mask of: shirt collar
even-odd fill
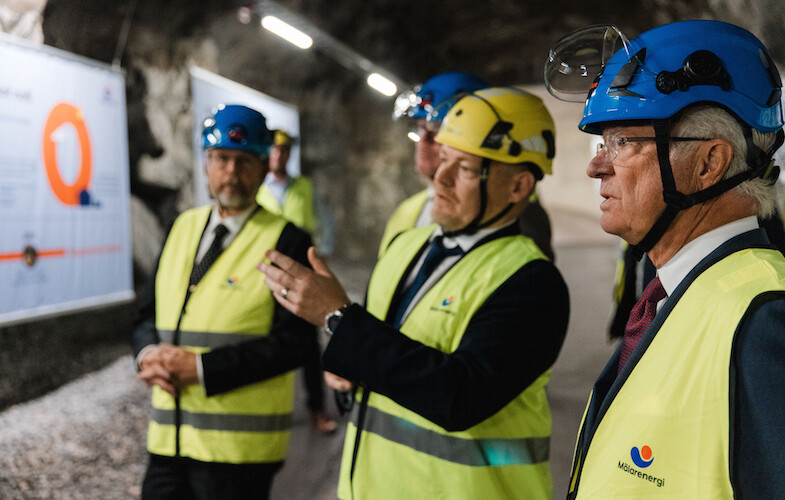
[[[738,235],[759,228],[756,216],[750,216],[721,226],[698,237],[681,248],[671,259],[658,269],[657,273],[667,294],[671,296],[679,284],[696,265],[713,251],[725,242]]]
[[[219,214],[217,204],[213,207],[209,222],[204,233],[209,234],[220,224],[226,226],[229,231],[228,235],[230,238],[236,235],[253,212],[257,205],[253,204],[253,205],[241,213],[231,216],[226,217],[222,219]]]
[[[294,177],[288,176],[284,180],[280,180],[273,174],[270,171],[266,176],[263,182],[265,185],[272,186],[276,186],[287,187],[294,181]]]
[[[445,248],[452,248],[458,245],[465,252],[471,249],[476,244],[483,239],[493,233],[518,221],[515,219],[502,226],[498,226],[481,229],[472,235],[463,234],[452,237],[443,237],[443,243]],[[435,238],[444,234],[443,229],[438,225],[436,229],[432,234],[429,241],[433,241]]]

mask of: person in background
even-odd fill
[[[266,253],[271,262],[258,265],[280,304],[314,324],[323,324],[331,336],[322,360],[330,386],[345,391],[354,383],[358,391],[347,430],[337,496],[343,499],[447,498],[452,499],[503,498],[551,499],[552,487],[548,463],[551,422],[545,387],[566,334],[569,312],[568,290],[559,272],[531,239],[522,235],[517,221],[538,181],[551,172],[554,153],[553,119],[539,98],[515,88],[495,87],[464,95],[448,112],[435,139],[442,147],[433,185],[432,225],[411,229],[394,239],[375,267],[367,291],[367,307],[351,303],[342,286],[312,249],[309,254],[315,273],[275,250]]]
[[[588,176],[600,180],[602,228],[634,246],[638,256],[645,252],[657,271],[630,314],[622,342],[594,385],[577,441],[568,499],[641,498],[778,498],[785,489],[785,435],[782,418],[785,396],[785,259],[758,223],[775,212],[774,183],[779,175],[771,156],[783,141],[780,75],[764,45],[751,33],[734,25],[713,21],[684,21],[657,27],[630,41],[615,27],[593,26],[567,36],[552,49],[545,70],[547,86],[556,97],[586,100],[580,130],[603,136],[603,146],[587,167]]]
[[[415,142],[415,170],[421,178],[427,182],[427,187],[404,201],[398,206],[386,224],[379,250],[379,257],[383,254],[392,239],[405,230],[415,227],[421,227],[431,223],[430,210],[433,200],[433,178],[438,167],[440,145],[434,141],[434,136],[438,133],[442,120],[456,100],[468,93],[491,86],[478,76],[467,72],[446,72],[434,76],[422,84],[399,95],[395,102],[393,116],[396,120],[403,117],[409,119],[411,126],[408,137]],[[554,256],[551,246],[551,229],[549,217],[542,207],[535,190],[519,219],[523,234],[533,238],[547,256],[553,261]]]
[[[221,105],[203,126],[202,141],[206,154],[205,168],[213,204],[186,211],[176,219],[166,239],[153,277],[140,299],[131,342],[139,371],[137,377],[153,388],[152,413],[147,442],[150,458],[142,489],[142,499],[229,499],[268,498],[273,477],[283,464],[289,443],[294,395],[294,373],[316,341],[316,329],[277,304],[254,266],[267,249],[278,249],[304,264],[311,239],[307,233],[257,205],[254,199],[268,169],[268,156],[272,137],[263,114],[241,105]]]
[[[274,137],[269,160],[270,170],[257,195],[257,202],[267,210],[283,217],[311,234],[318,233],[319,237],[317,248],[320,255],[324,257],[331,255],[334,242],[334,222],[328,211],[315,194],[312,181],[305,176],[291,177],[286,170],[294,138],[285,131],[278,129],[273,131]],[[317,342],[309,353],[308,358],[304,366],[304,383],[307,395],[306,403],[310,412],[311,423],[318,430],[325,433],[333,433],[337,427],[337,423],[326,415],[324,399],[323,376],[320,364],[321,350]]]
[[[426,188],[403,201],[395,210],[386,224],[379,250],[379,256],[382,255],[394,237],[408,229],[432,224],[430,210],[434,198],[433,179],[440,162],[439,153],[441,146],[434,139],[442,120],[457,96],[466,93],[488,87],[488,83],[476,75],[466,72],[447,72],[433,76],[424,83],[401,93],[394,103],[393,120],[406,119],[409,125],[408,137],[415,144],[414,170],[427,184]]]

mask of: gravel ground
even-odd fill
[[[124,356],[102,370],[84,376],[37,400],[11,407],[0,414],[0,498],[5,500],[60,499],[75,499],[105,500],[139,498],[139,485],[146,465],[145,434],[148,418],[148,389],[136,381],[131,356]]]
[[[146,435],[149,407],[149,389],[136,380],[132,357],[125,354],[103,369],[87,374],[39,398],[9,407],[0,413],[0,500],[93,500],[138,499],[147,462]],[[310,427],[301,389],[303,383],[297,380],[298,402],[295,408],[295,427],[286,464],[276,478],[272,493],[273,498],[292,500],[334,499],[343,440],[343,426],[331,437],[317,433]],[[334,262],[333,266],[353,300],[360,300],[372,263],[355,263]],[[80,342],[81,353],[86,345],[92,345],[105,357],[116,353],[114,347],[98,349],[97,342]],[[52,343],[51,363],[67,348]],[[52,372],[40,369],[31,379],[31,384]],[[329,412],[334,408],[331,393],[327,400]],[[37,367],[46,362],[40,355],[35,361]]]

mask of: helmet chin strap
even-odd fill
[[[747,145],[747,163],[751,168],[725,179],[707,188],[688,195],[677,190],[669,158],[670,144],[670,119],[652,121],[655,132],[658,161],[663,187],[663,196],[666,207],[652,227],[640,242],[634,245],[632,249],[634,257],[639,260],[643,254],[651,250],[666,232],[680,211],[704,202],[732,189],[745,181],[759,177],[769,180],[773,185],[779,174],[779,167],[775,166],[770,154],[762,150],[753,142],[751,129],[747,125],[742,125]],[[776,150],[783,142],[784,135],[781,129],[777,134],[776,144],[772,147],[772,151]]]
[[[480,172],[480,208],[477,216],[463,228],[454,231],[444,232],[444,236],[453,237],[464,234],[469,235],[475,234],[479,230],[489,226],[501,219],[513,206],[511,202],[497,214],[485,222],[481,223],[486,211],[487,205],[487,181],[490,169],[491,160],[487,158],[483,158],[481,163]]]

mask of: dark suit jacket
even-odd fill
[[[554,363],[565,337],[569,314],[569,299],[566,285],[556,268],[546,260],[535,260],[523,266],[492,294],[472,318],[456,351],[446,353],[410,339],[387,323],[376,318],[359,305],[353,305],[346,311],[325,351],[322,361],[325,370],[359,383],[367,389],[384,395],[449,431],[463,430],[475,425],[496,413],[525,389]],[[519,232],[517,224],[504,228],[491,235],[489,239]]]

